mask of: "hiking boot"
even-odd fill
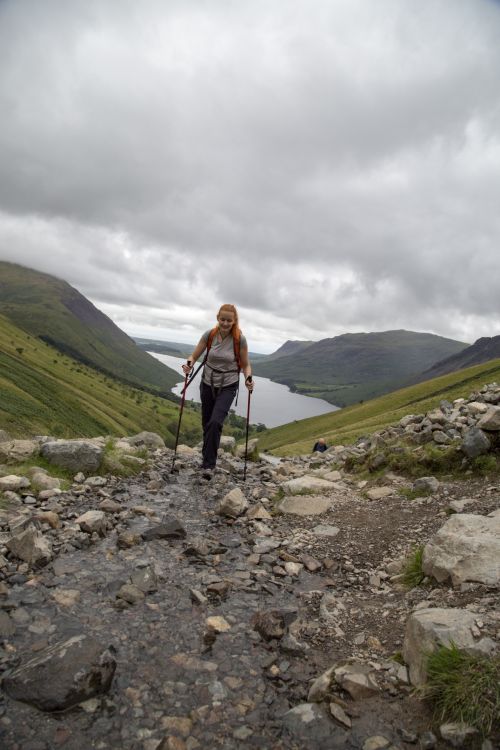
[[[214,469],[210,468],[202,468],[201,473],[202,478],[208,481],[210,481],[213,477],[214,473]]]

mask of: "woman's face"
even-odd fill
[[[223,335],[227,334],[230,332],[235,321],[234,313],[226,311],[222,311],[217,317],[219,327]]]

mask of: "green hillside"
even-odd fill
[[[461,397],[467,397],[470,392],[478,389],[488,382],[500,382],[500,358],[485,363],[401,389],[362,404],[354,405],[338,411],[280,426],[266,431],[259,436],[259,447],[279,455],[292,455],[309,453],[315,440],[319,437],[325,437],[329,445],[351,444],[360,436],[374,432],[388,425],[397,423],[400,418],[408,414],[423,413],[437,406],[442,399],[452,400]]]
[[[0,315],[0,427],[14,437],[24,437],[37,434],[49,434],[60,437],[80,437],[106,434],[123,435],[149,430],[162,434],[168,445],[173,445],[178,416],[178,406],[165,399],[124,384],[59,352],[53,347],[20,329]],[[200,438],[200,417],[196,409],[187,406],[183,419],[181,440],[192,442]]]
[[[47,342],[63,353],[84,364],[120,379],[125,383],[147,388],[175,401],[171,389],[178,380],[178,375],[138,347],[133,340],[75,289],[62,280],[12,263],[0,262],[0,313],[22,330]]]
[[[267,357],[267,361],[272,361],[285,356],[292,356],[304,350],[308,347],[317,342],[298,340],[288,340],[274,352]]]
[[[307,395],[319,397],[339,406],[346,406],[384,394],[408,384],[410,378],[442,359],[466,348],[467,344],[431,334],[400,330],[372,333],[346,334],[310,344],[292,355],[267,360],[254,366],[254,373],[289,386],[292,390]]]

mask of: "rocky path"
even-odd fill
[[[198,479],[196,454],[182,456],[175,475],[169,475],[171,452],[158,451],[151,469],[133,480],[114,479],[45,501],[33,511],[56,513],[63,526],[46,516],[41,526],[58,553],[50,563],[33,574],[27,566],[9,559],[0,584],[0,665],[4,673],[69,637],[90,634],[114,655],[116,671],[109,691],[64,712],[49,713],[0,693],[0,746],[10,750],[81,749],[194,750],[198,748],[256,748],[283,749],[448,747],[430,733],[431,716],[409,687],[406,668],[398,662],[408,611],[428,601],[434,606],[462,606],[477,614],[479,623],[496,609],[495,592],[482,585],[467,583],[456,589],[443,585],[406,590],[398,580],[402,557],[442,527],[451,501],[467,497],[474,512],[485,514],[500,506],[500,486],[482,481],[444,485],[432,497],[410,500],[398,493],[405,481],[390,476],[391,492],[382,499],[369,501],[354,478],[338,474],[319,504],[317,496],[295,496],[293,512],[277,513],[274,497],[281,480],[272,466],[252,465],[245,485],[241,481],[241,464],[230,458],[221,461],[221,470],[209,484]],[[311,708],[311,685],[327,668],[346,659],[355,659],[357,676],[335,695]],[[221,498],[238,486],[250,504],[247,512],[233,519],[216,511]],[[85,511],[105,510],[105,521],[96,516],[86,530],[75,522]],[[17,508],[3,512],[4,527],[20,515]],[[57,679],[41,688],[45,694],[57,691]]]

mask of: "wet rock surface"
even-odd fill
[[[407,618],[418,607],[463,607],[473,616],[472,639],[497,638],[499,623],[495,590],[485,584],[469,583],[454,588],[450,581],[406,591],[393,573],[415,545],[426,543],[445,522],[450,502],[468,498],[467,512],[487,515],[500,506],[500,487],[479,481],[441,483],[432,496],[412,501],[397,493],[406,482],[398,477],[389,478],[391,493],[370,501],[362,493],[355,478],[337,472],[322,514],[307,514],[308,495],[297,497],[305,506],[305,515],[279,513],[272,498],[288,475],[310,472],[312,468],[294,459],[274,468],[251,463],[245,484],[240,460],[221,457],[218,471],[209,483],[200,478],[198,453],[186,451],[178,460],[176,474],[170,474],[172,452],[158,448],[148,470],[130,480],[110,478],[104,483],[75,484],[70,491],[29,504],[21,496],[0,513],[0,620],[2,691],[0,695],[0,745],[13,750],[107,748],[138,750],[217,748],[262,748],[285,750],[370,747],[419,747],[434,727],[429,709],[413,695],[406,667],[392,657],[401,651]],[[13,680],[66,642],[83,637],[111,654],[117,668],[107,687],[69,699],[70,710],[55,715],[44,704],[37,709],[12,689]],[[39,568],[16,556],[6,541],[34,529],[50,546],[52,558]],[[221,515],[216,511],[222,500],[239,487],[239,515]],[[448,748],[447,740],[439,734],[433,747]],[[311,695],[311,688],[324,673],[329,673]]]
[[[110,687],[116,666],[112,653],[87,635],[77,635],[47,648],[4,678],[2,686],[10,697],[30,704],[44,711],[56,711],[65,709],[107,691]]]

